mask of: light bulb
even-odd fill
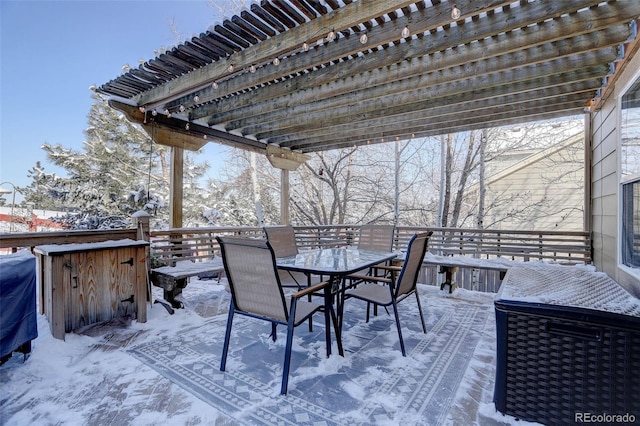
[[[189,123],[186,123],[185,128],[187,130],[191,129],[190,128],[190,127]]]
[[[309,46],[307,42],[304,42],[302,45],[302,49],[305,53],[306,52],[309,50]]]
[[[249,70],[251,73],[255,73],[256,71],[256,67],[255,65],[251,65],[249,69]]]
[[[455,20],[460,18],[461,14],[460,10],[454,5],[451,12],[451,18]]]
[[[193,103],[198,103],[199,101],[200,100],[198,95],[195,95],[193,101],[195,102]]]
[[[180,105],[179,107],[179,111],[182,112],[186,111],[185,110],[185,109],[184,105]]]
[[[410,35],[410,31],[407,26],[405,26],[402,31],[401,34],[402,38],[408,38]]]
[[[328,41],[332,41],[336,38],[336,34],[334,30],[333,29],[328,33],[327,38]]]
[[[368,37],[366,33],[364,33],[360,36],[360,40],[361,44],[366,44],[368,40]]]
[[[157,111],[155,110],[152,111],[152,116],[157,116]]]
[[[229,73],[230,72],[233,72],[234,70],[234,65],[232,64],[230,64],[228,68]]]
[[[276,66],[277,66],[281,63],[280,62],[279,58],[276,57],[273,61],[273,65]]]
[[[215,90],[218,89],[218,83],[214,81],[212,84],[212,88]]]

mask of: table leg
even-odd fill
[[[341,339],[343,322],[344,312],[344,299],[346,288],[346,278],[339,276],[330,276],[331,297],[336,300],[335,301],[336,308],[334,318],[334,327],[338,344],[339,354],[344,357],[344,353]]]

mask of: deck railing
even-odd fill
[[[434,232],[429,242],[429,252],[442,255],[461,255],[484,259],[501,258],[520,261],[540,260],[590,264],[592,260],[591,253],[591,240],[588,232],[499,230],[400,226],[396,230],[394,249],[403,250],[414,233],[430,230]],[[176,259],[197,261],[206,259],[219,254],[219,248],[215,240],[215,235],[238,235],[254,237],[264,237],[262,229],[258,227],[205,227],[199,228],[179,228],[149,231],[151,267],[173,263]],[[0,248],[23,247],[30,248],[43,244],[63,244],[93,242],[128,238],[139,239],[140,229],[101,231],[61,231],[44,233],[0,234]],[[337,225],[307,226],[295,227],[299,249],[324,248],[357,244],[359,225]],[[497,291],[500,279],[491,276],[491,271],[480,271],[462,268],[457,278],[462,287],[476,290]],[[435,284],[439,280],[436,268],[426,267],[422,279]]]

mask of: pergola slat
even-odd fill
[[[640,15],[640,3],[636,0],[566,0],[554,2],[538,0],[455,0],[462,16],[451,18],[453,2],[396,0],[323,1],[301,0],[263,0],[203,33],[99,87],[99,92],[127,99],[129,104],[159,112],[184,110],[162,124],[167,134],[175,130],[190,148],[202,144],[204,140],[218,140],[260,151],[269,143],[306,153],[406,137],[434,135],[539,118],[575,114],[597,102],[616,67],[622,47],[638,37],[633,23]],[[333,42],[326,37],[332,29],[337,35]],[[187,119],[191,125],[187,135],[184,131]],[[400,34],[406,25],[409,36]],[[140,116],[128,114],[134,120]]]

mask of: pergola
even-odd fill
[[[397,0],[263,0],[220,24],[102,85],[96,90],[110,97],[110,105],[124,112],[131,121],[141,124],[157,143],[172,147],[171,221],[174,228],[181,225],[182,195],[182,150],[197,150],[212,141],[265,154],[274,166],[282,169],[284,222],[288,216],[288,172],[306,160],[304,153],[472,130],[574,115],[596,110],[612,89],[616,78],[639,47],[637,31],[640,4],[639,0],[564,0],[560,1],[510,0],[403,1]]]

